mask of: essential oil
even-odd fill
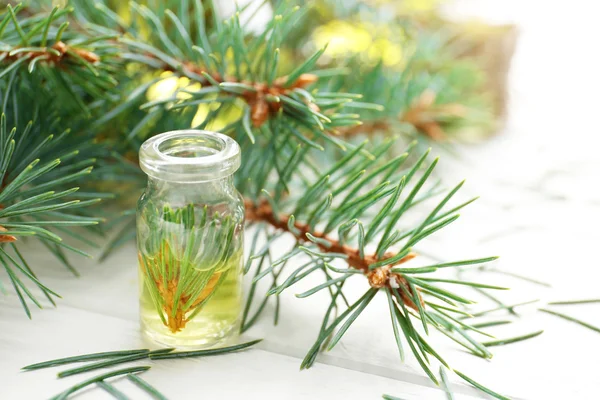
[[[211,346],[238,332],[241,309],[241,277],[242,271],[244,207],[241,197],[233,185],[232,173],[239,165],[239,146],[231,139],[223,135],[202,131],[178,131],[159,135],[145,142],[139,155],[142,168],[149,176],[148,187],[138,202],[137,219],[141,328],[144,335],[160,345],[181,348],[195,348]]]

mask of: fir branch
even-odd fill
[[[112,76],[110,64],[114,58],[114,53],[104,45],[114,39],[116,35],[96,35],[96,32],[78,26],[77,30],[69,28],[68,16],[75,11],[71,6],[61,10],[57,6],[48,14],[44,12],[21,16],[22,7],[12,8],[9,4],[5,10],[0,12],[0,18],[4,17],[4,25],[0,33],[0,63],[3,67],[0,77],[4,77],[10,74],[23,75],[32,74],[36,75],[38,90],[42,86],[51,86],[54,90],[62,92],[90,117],[90,111],[81,99],[78,92],[81,90],[95,97],[107,97],[107,90],[113,89],[117,82]]]
[[[471,337],[468,331],[486,333],[451,316],[440,307],[428,309],[426,299],[430,295],[454,305],[456,301],[470,305],[472,301],[436,285],[457,282],[474,287],[499,288],[476,283],[433,278],[418,279],[419,274],[434,272],[438,269],[480,264],[492,261],[497,257],[491,257],[436,264],[418,268],[401,267],[397,265],[414,257],[410,247],[455,220],[457,216],[452,214],[469,202],[445,212],[445,207],[463,184],[456,185],[422,221],[402,235],[395,227],[406,212],[420,202],[420,191],[433,190],[427,183],[438,160],[427,165],[427,152],[410,168],[400,172],[401,177],[395,176],[398,159],[382,165],[362,152],[362,146],[358,146],[330,165],[316,169],[314,176],[298,183],[301,189],[288,183],[295,191],[287,191],[286,186],[279,184],[268,185],[269,190],[262,190],[259,200],[245,202],[247,219],[294,238],[296,243],[287,253],[256,274],[252,284],[273,273],[281,274],[286,261],[304,253],[312,260],[292,272],[284,283],[271,289],[268,294],[278,295],[287,288],[324,267],[340,276],[330,276],[322,283],[297,296],[305,297],[322,290],[330,289],[330,310],[336,308],[341,285],[354,275],[366,275],[370,288],[358,301],[349,306],[331,323],[327,314],[316,341],[303,361],[302,368],[308,368],[314,363],[319,352],[330,339],[328,350],[335,345],[364,310],[378,291],[383,290],[390,294],[391,309],[399,352],[403,353],[400,331],[404,333],[408,345],[425,372],[435,381],[429,365],[429,355],[448,365],[418,331],[412,319],[420,319],[425,331],[432,326],[480,357],[490,358],[491,354],[483,344]],[[285,168],[299,168],[296,160],[295,151],[290,150],[290,154],[278,154],[281,159],[289,158]],[[349,266],[348,270],[329,266],[330,259],[337,259]],[[364,211],[378,203],[383,205],[375,215],[365,215]],[[275,159],[272,165],[275,175],[285,179],[287,173],[277,168]],[[247,171],[249,178],[266,173],[252,168]],[[369,242],[377,245],[377,251],[371,255],[366,249]],[[389,147],[371,150],[374,154],[383,155]],[[358,171],[366,175],[363,179],[355,179]],[[390,185],[390,180],[397,181],[397,185]],[[277,138],[286,144],[285,137]],[[365,170],[374,171],[367,175]]]
[[[87,200],[77,198],[78,186],[92,171],[94,160],[92,156],[102,151],[101,146],[85,144],[89,139],[83,135],[77,135],[65,130],[56,135],[49,132],[61,131],[57,116],[50,110],[40,110],[47,99],[43,87],[34,93],[21,77],[17,79],[15,74],[11,81],[0,81],[0,86],[7,94],[13,92],[15,97],[8,101],[5,97],[1,105],[6,112],[0,115],[0,243],[11,243],[10,247],[0,248],[0,260],[27,315],[31,316],[26,298],[42,309],[42,304],[28,288],[26,282],[38,288],[51,304],[55,305],[53,297],[61,297],[40,282],[19,249],[22,236],[32,236],[38,239],[68,268],[77,274],[68,261],[63,249],[84,255],[88,254],[63,242],[61,235],[63,225],[94,226],[102,220],[86,216],[83,208],[97,203],[99,199],[90,196]],[[16,127],[11,130],[7,129],[11,125]],[[31,105],[32,100],[38,103]]]
[[[80,355],[41,362],[29,365],[22,368],[24,370],[29,371],[54,367],[68,364],[91,361],[104,360],[100,366],[96,363],[89,364],[83,367],[92,369],[105,368],[125,362],[137,361],[137,357],[142,357],[139,359],[158,359],[183,358],[209,356],[223,354],[238,351],[255,345],[262,341],[261,339],[251,341],[235,345],[197,351],[175,352],[173,348],[162,349],[151,351],[148,349],[141,349],[110,351]],[[171,354],[171,356],[166,355]]]
[[[249,221],[260,222],[265,222],[274,228],[291,234],[300,242],[308,242],[310,236],[321,240],[314,243],[325,253],[343,254],[349,266],[362,271],[367,277],[370,285],[374,288],[381,288],[390,285],[390,280],[395,280],[398,285],[408,286],[408,281],[400,274],[394,273],[390,274],[390,269],[394,266],[402,264],[416,257],[416,253],[409,253],[383,268],[377,268],[371,271],[370,266],[379,262],[393,259],[396,255],[391,252],[385,253],[383,257],[379,259],[374,255],[366,255],[362,258],[358,249],[345,245],[340,244],[338,240],[332,239],[322,232],[314,231],[306,224],[299,222],[294,222],[291,228],[288,224],[289,216],[285,215],[276,215],[267,201],[261,202],[258,206],[249,201],[246,201],[246,217]],[[408,297],[404,297],[404,301],[412,308],[417,309],[415,303]]]
[[[248,200],[245,202],[246,208],[246,217],[249,221],[258,222],[266,222],[276,229],[292,234],[298,241],[305,242],[309,242],[311,237],[321,239],[321,241],[315,241],[316,244],[323,252],[332,253],[344,254],[349,265],[365,273],[369,273],[369,267],[377,262],[391,259],[395,254],[392,252],[387,252],[383,257],[379,259],[374,255],[366,255],[361,258],[358,250],[347,245],[340,244],[338,240],[331,238],[326,234],[322,232],[316,231],[306,224],[298,221],[294,221],[291,226],[287,223],[291,216],[283,214],[276,215],[268,201],[264,200],[257,205]],[[388,266],[391,267],[405,263],[415,257],[416,253],[410,253]]]
[[[135,78],[149,72],[155,75],[166,72],[190,80],[159,99],[141,102],[139,87],[132,87],[131,95],[108,111],[102,122],[139,110],[144,111],[145,117],[126,130],[131,137],[142,137],[149,124],[159,119],[152,117],[176,112],[193,116],[199,104],[220,103],[220,107],[210,112],[200,128],[217,118],[227,115],[233,109],[243,107],[243,114],[231,122],[223,131],[239,138],[246,135],[253,143],[258,135],[264,134],[265,122],[282,118],[287,122],[278,125],[278,130],[293,132],[300,142],[309,143],[316,147],[322,147],[319,141],[338,142],[339,148],[346,148],[330,134],[339,127],[358,125],[358,115],[341,112],[346,102],[332,106],[327,99],[318,97],[307,89],[316,85],[320,75],[316,62],[323,53],[322,48],[287,74],[280,74],[277,61],[280,47],[289,31],[302,15],[302,9],[284,10],[266,26],[264,32],[256,36],[249,35],[242,29],[238,14],[224,21],[215,18],[211,21],[219,30],[208,32],[204,5],[198,2],[190,6],[198,31],[196,36],[186,30],[182,20],[188,17],[172,12],[161,15],[143,5],[130,1],[131,12],[140,24],[157,33],[149,38],[141,37],[138,31],[128,29],[119,39],[122,50],[119,54],[121,62],[141,66],[131,81],[138,82]],[[104,6],[95,10],[94,17],[113,19]]]
[[[517,307],[531,304],[535,303],[539,301],[539,299],[535,299],[529,301],[521,302],[508,305],[501,305],[501,306],[488,309],[476,312],[470,312],[471,316],[471,317],[475,317],[484,316],[494,312],[502,310],[513,311]]]
[[[249,117],[254,127],[261,127],[270,116],[276,115],[284,106],[282,99],[291,99],[287,102],[292,102],[291,97],[295,89],[302,89],[316,82],[318,78],[315,74],[306,73],[299,75],[293,82],[288,83],[290,77],[284,76],[274,79],[272,83],[256,82],[246,80],[240,81],[235,77],[227,76],[223,77],[217,72],[211,72],[189,61],[176,61],[182,67],[175,69],[171,64],[165,63],[161,64],[161,60],[150,56],[146,56],[155,61],[154,66],[169,72],[182,72],[184,76],[192,77],[204,87],[215,87],[229,95],[243,99],[249,105]],[[307,102],[306,106],[315,113],[321,111],[316,103]],[[191,103],[183,101],[178,107],[186,107]],[[298,107],[303,108],[305,104],[299,103],[291,103]]]

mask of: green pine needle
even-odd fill
[[[229,353],[248,348],[260,343],[263,339],[259,339],[235,345],[218,348],[202,350],[192,351],[179,352],[175,352],[156,354],[150,354],[149,356],[151,360],[155,360],[174,359],[183,358],[200,357],[217,355]]]
[[[115,358],[149,353],[149,349],[139,349],[135,350],[113,351],[106,352],[94,353],[57,359],[46,361],[25,366],[21,369],[30,371],[73,363],[89,361],[102,360],[110,358]]]
[[[575,323],[599,333],[600,333],[600,327],[595,326],[588,323],[562,313],[557,312],[552,310],[541,308],[538,310],[558,317]]]
[[[57,374],[58,378],[62,378],[99,369],[111,367],[120,364],[150,358],[152,355],[170,353],[174,349],[163,349],[159,350],[118,357],[113,357],[107,360],[78,367],[63,371]]]
[[[508,305],[502,305],[502,306],[471,313],[471,317],[477,317],[484,316],[491,313],[502,310],[512,310],[517,307],[531,304],[535,303],[539,301],[539,299],[534,299],[536,300],[532,300],[524,302],[516,303]]]
[[[545,331],[540,330],[535,332],[523,335],[510,338],[495,340],[494,341],[482,342],[483,345],[487,347],[497,346],[509,344],[518,342],[530,339],[536,337],[540,335]]]
[[[568,305],[587,304],[591,304],[600,303],[600,299],[583,299],[579,300],[568,300],[549,302],[548,305]]]
[[[146,371],[151,368],[148,366],[140,366],[136,367],[131,367],[113,371],[102,374],[86,380],[71,387],[60,393],[52,398],[51,400],[66,400],[68,396],[86,387],[95,383],[103,381],[109,378],[119,376],[138,373]]]
[[[405,399],[398,397],[386,394],[383,394],[382,397],[385,400],[405,400]]]
[[[479,328],[483,328],[508,324],[512,323],[512,321],[508,320],[499,320],[497,321],[493,321],[478,323],[471,324],[472,327]]]
[[[116,399],[119,400],[129,400],[129,398],[123,393],[117,389],[111,384],[108,382],[104,381],[100,381],[96,383],[96,384]],[[128,374],[128,378],[130,376],[136,376],[134,375]]]
[[[167,400],[167,398],[156,389],[144,380],[137,375],[133,374],[128,374],[127,377],[130,381],[143,390],[156,400]]]
[[[462,373],[456,370],[454,370],[455,373],[464,380],[473,386],[482,391],[490,395],[491,396],[500,400],[510,400],[509,398],[495,392],[480,384]]]
[[[454,396],[451,390],[450,389],[450,383],[449,383],[447,375],[443,366],[440,366],[439,371],[442,383],[442,387],[446,395],[447,399],[448,400],[454,400]]]

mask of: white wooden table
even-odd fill
[[[600,297],[598,254],[600,218],[599,103],[600,83],[596,41],[600,34],[594,2],[579,0],[564,2],[464,1],[462,11],[488,14],[492,18],[516,21],[522,27],[511,76],[510,119],[504,133],[481,145],[461,148],[462,158],[444,157],[440,166],[448,185],[466,177],[465,193],[482,195],[482,199],[462,213],[461,220],[427,242],[422,251],[448,259],[500,254],[499,267],[547,281],[554,286],[548,289],[499,275],[493,280],[514,288],[502,298],[518,301],[537,298],[547,300]],[[325,305],[323,296],[297,300],[292,294],[302,291],[300,286],[283,296],[280,326],[274,327],[266,317],[243,338],[266,338],[255,350],[209,358],[156,362],[144,378],[172,399],[286,398],[293,399],[335,398],[354,399],[377,399],[384,392],[406,399],[445,399],[443,392],[432,386],[411,357],[403,366],[397,357],[384,298],[379,295],[336,347],[308,371],[299,371],[300,360],[313,341]],[[27,320],[13,292],[0,297],[0,400],[46,399],[83,378],[78,376],[57,381],[54,370],[23,373],[18,368],[30,363],[76,354],[141,347],[137,318],[136,254],[132,243],[101,264],[91,260],[72,259],[83,277],[75,279],[54,260],[33,244],[26,252],[42,281],[64,296],[57,309],[33,310],[33,321]],[[476,359],[437,337],[431,338],[453,366],[501,393],[520,399],[597,399],[600,393],[597,360],[600,355],[600,334],[535,311],[535,306],[522,309],[520,321],[493,331],[503,338],[544,328],[545,333],[534,340],[496,348],[492,362]],[[600,326],[600,306],[592,305],[559,309]],[[453,388],[457,399],[483,398],[478,392],[457,381]],[[115,384],[134,399],[144,399],[142,393],[127,381]],[[111,397],[97,388],[80,396],[85,399],[107,399]],[[358,292],[365,285],[357,280],[352,288]]]

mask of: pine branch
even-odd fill
[[[184,119],[191,123],[198,107],[210,103],[220,107],[211,109],[204,121],[196,127],[203,128],[216,119],[229,118],[228,125],[221,131],[235,136],[240,142],[245,136],[254,144],[256,137],[264,135],[265,121],[279,119],[287,122],[279,124],[278,131],[291,130],[299,142],[323,148],[318,142],[331,142],[344,149],[346,147],[331,134],[339,127],[359,125],[358,115],[341,112],[344,106],[353,100],[342,93],[329,93],[334,96],[323,97],[308,88],[315,86],[322,73],[315,64],[325,49],[320,49],[289,73],[281,74],[278,59],[283,40],[302,15],[302,9],[285,10],[283,5],[280,12],[265,28],[264,32],[256,36],[249,35],[244,31],[237,14],[225,21],[219,20],[212,9],[208,19],[205,7],[200,1],[190,6],[191,22],[198,33],[194,36],[182,21],[184,16],[170,12],[160,15],[146,6],[131,2],[130,12],[140,24],[157,33],[148,38],[140,36],[139,32],[116,22],[112,29],[117,34],[117,28],[128,33],[119,38],[122,47],[119,57],[123,63],[134,63],[140,66],[135,77],[149,73],[157,77],[155,83],[174,77],[183,77],[188,81],[156,99],[144,102],[141,96],[144,92],[138,85],[126,90],[129,95],[110,110],[94,125],[98,126],[116,118],[121,118],[126,124],[137,121],[135,126],[124,126],[129,138],[143,137],[147,125],[165,118]],[[92,15],[97,18],[115,19],[105,7],[98,7]],[[144,118],[126,118],[127,113],[143,111]],[[231,120],[231,112],[242,109],[240,115]],[[214,29],[209,32],[206,27],[212,23]],[[139,84],[139,80],[132,76],[131,81]],[[332,105],[332,99],[339,102]]]
[[[333,322],[326,316],[316,341],[303,362],[302,368],[310,367],[325,344],[331,349],[366,308],[377,292],[383,290],[390,296],[392,319],[398,327],[397,343],[400,347],[399,331],[403,332],[412,352],[428,375],[436,381],[429,367],[429,355],[448,365],[418,331],[412,319],[419,320],[427,334],[429,326],[435,328],[477,356],[490,359],[492,353],[481,343],[473,338],[468,331],[487,334],[481,330],[451,316],[448,312],[462,313],[458,304],[472,304],[471,300],[437,285],[458,284],[497,290],[503,288],[472,282],[449,280],[433,275],[438,269],[480,264],[492,261],[494,257],[437,264],[415,268],[398,265],[412,259],[411,247],[456,220],[458,211],[472,200],[445,211],[446,206],[462,186],[462,182],[447,193],[421,222],[401,233],[396,227],[405,213],[437,190],[427,183],[438,160],[427,164],[427,152],[413,166],[403,171],[397,169],[408,157],[408,153],[386,162],[379,161],[390,148],[386,143],[367,152],[360,146],[346,153],[332,165],[316,166],[308,176],[295,176],[291,181],[286,169],[304,169],[300,166],[310,160],[288,146],[285,135],[272,143],[285,167],[282,171],[277,165],[278,161],[261,159],[262,168],[252,165],[254,155],[265,154],[257,150],[247,155],[250,165],[240,173],[241,182],[249,181],[263,187],[266,182],[257,178],[271,170],[279,179],[260,191],[258,199],[246,202],[247,219],[295,238],[296,242],[290,250],[255,275],[252,288],[260,280],[272,274],[280,276],[287,261],[306,254],[311,261],[293,269],[283,283],[273,285],[267,294],[276,295],[318,271],[331,271],[324,282],[296,296],[305,297],[328,288],[331,298],[329,309],[337,308],[343,283],[355,275],[363,275],[368,278],[369,288],[362,298],[350,305]],[[259,260],[262,266],[268,251],[252,251],[251,260]],[[329,264],[335,258],[347,264],[350,269],[340,269]],[[441,299],[452,307],[431,306],[430,298]],[[251,184],[243,189],[251,198],[255,192]],[[377,250],[372,254],[367,253],[369,242]],[[372,214],[365,213],[370,208],[379,210]],[[429,279],[422,274],[431,274]]]
[[[42,309],[41,304],[20,278],[25,278],[40,290],[49,301],[54,304],[52,297],[61,297],[40,282],[19,249],[22,236],[33,236],[37,238],[53,252],[66,267],[71,268],[62,249],[66,249],[84,255],[85,253],[64,243],[55,230],[60,230],[61,225],[91,226],[98,223],[98,219],[79,215],[79,207],[95,204],[100,199],[80,200],[75,197],[79,187],[73,187],[68,184],[80,180],[91,172],[88,161],[75,170],[63,169],[59,167],[62,161],[73,157],[73,154],[63,154],[51,135],[45,138],[39,136],[29,140],[27,150],[23,144],[25,136],[29,135],[32,130],[36,135],[38,126],[31,121],[22,133],[13,128],[9,133],[7,126],[7,116],[3,113],[0,117],[0,175],[2,184],[0,186],[0,243],[10,243],[10,248],[0,247],[0,260],[27,315],[31,316],[26,298]],[[40,159],[35,157],[45,158],[45,163],[40,163]],[[66,136],[56,138],[59,143]],[[17,109],[17,103],[12,105]],[[57,219],[56,212],[60,215]]]
[[[31,73],[34,69],[33,60],[46,62],[66,68],[70,65],[82,65],[94,72],[96,71],[93,65],[99,63],[101,56],[90,50],[97,46],[99,42],[104,42],[116,38],[116,36],[108,36],[92,37],[88,31],[82,30],[75,32],[67,31],[69,23],[63,19],[75,10],[72,8],[60,9],[56,6],[49,15],[36,13],[22,18],[18,15],[23,8],[21,4],[14,8],[9,4],[0,16],[3,16],[0,34],[0,61],[9,64],[8,70],[14,69],[14,63],[30,62],[29,69]],[[48,47],[49,42],[55,43]],[[67,38],[65,43],[62,38]],[[64,21],[59,25],[59,21]]]
[[[366,273],[369,272],[369,266],[379,261],[383,261],[392,258],[394,254],[388,251],[380,260],[376,255],[367,255],[362,258],[359,255],[359,250],[346,245],[342,245],[338,240],[330,238],[325,234],[321,232],[312,230],[307,224],[294,221],[293,228],[290,228],[288,222],[283,222],[289,220],[289,216],[284,214],[275,215],[268,201],[264,200],[257,206],[250,201],[246,201],[246,217],[249,221],[260,222],[267,222],[273,227],[288,233],[292,233],[297,240],[304,242],[310,241],[307,236],[308,235],[322,240],[314,242],[323,252],[341,253],[346,255],[348,264],[352,267],[361,270]],[[413,252],[392,264],[390,264],[390,268],[408,261],[416,256]]]
[[[146,56],[156,62],[152,65],[164,71],[173,72],[182,72],[184,76],[192,77],[205,88],[211,86],[220,89],[230,95],[243,99],[250,108],[250,118],[254,127],[261,127],[270,116],[277,114],[283,107],[281,96],[290,97],[295,89],[303,89],[319,80],[317,75],[307,73],[300,74],[295,81],[287,84],[289,76],[283,76],[276,79],[270,84],[259,81],[255,82],[246,80],[238,81],[235,77],[229,76],[222,77],[218,72],[211,72],[189,61],[178,61],[180,68],[176,69],[168,63],[161,63],[160,59],[151,55]],[[306,105],[315,112],[320,112],[319,108],[315,103],[307,102]],[[184,107],[187,103],[181,102],[177,107]]]
[[[390,268],[404,263],[414,258],[416,254],[411,252],[384,267],[371,270],[370,266],[379,262],[392,259],[397,255],[392,252],[387,252],[380,259],[375,255],[366,255],[362,258],[358,249],[345,245],[321,232],[312,230],[307,224],[296,222],[290,227],[289,223],[283,221],[289,221],[289,216],[282,214],[276,215],[267,201],[263,200],[258,206],[246,200],[246,217],[248,221],[257,222],[265,222],[274,228],[292,234],[300,243],[313,242],[325,253],[344,254],[348,265],[363,272],[367,277],[371,287],[376,288],[390,287],[390,284],[408,287],[408,282],[401,274],[390,272]],[[403,294],[403,301],[410,307],[417,310],[417,306],[410,297]],[[424,302],[417,293],[420,303]]]
[[[85,252],[62,241],[65,227],[91,227],[103,220],[92,216],[85,209],[100,202],[100,197],[80,190],[81,185],[91,173],[96,160],[106,154],[106,147],[94,142],[94,136],[83,130],[88,123],[86,119],[93,114],[91,105],[94,99],[107,96],[114,85],[107,59],[110,51],[99,46],[107,37],[92,37],[88,31],[70,31],[66,19],[73,10],[55,8],[49,13],[36,13],[19,5],[14,8],[9,5],[0,14],[0,64],[2,68],[0,86],[0,103],[2,110],[0,129],[0,231],[0,241],[11,245],[0,249],[0,261],[27,315],[31,316],[28,300],[41,309],[42,304],[28,286],[37,287],[52,304],[58,295],[39,281],[20,249],[22,236],[32,236],[39,240],[63,265],[77,275],[67,256],[68,251],[89,257]]]

